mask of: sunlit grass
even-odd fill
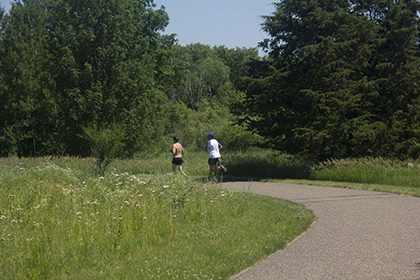
[[[369,190],[408,195],[415,196],[420,196],[420,162],[417,160],[404,160],[380,158],[352,158],[337,160],[330,160],[319,164],[313,168],[310,176],[310,180],[306,179],[292,180],[288,179],[277,182],[315,185],[339,187]]]
[[[311,175],[311,179],[323,180],[325,178],[334,179],[334,181],[339,181],[363,183],[371,183],[393,185],[418,187],[420,180],[420,165],[418,161],[410,160],[406,160],[402,161],[397,159],[373,158],[362,158],[358,159],[353,159],[331,160],[317,165]]]
[[[171,154],[145,160],[137,159],[113,161],[104,177],[97,175],[91,158],[55,158],[19,159],[14,157],[0,159],[0,279],[189,279],[226,279],[281,248],[310,227],[315,218],[312,212],[297,204],[277,199],[219,189],[216,184],[210,183],[206,153],[190,153],[186,150],[184,169],[187,176],[172,173]],[[352,188],[420,196],[420,162],[413,160],[404,161],[380,158],[372,158],[333,160],[321,163],[308,172],[308,165],[294,157],[276,152],[260,150],[246,153],[222,153],[222,159],[228,168],[227,178],[281,178],[277,182]]]
[[[92,159],[66,158],[51,158],[25,159],[9,158],[0,160],[0,279],[184,279],[225,279],[281,248],[309,228],[315,218],[312,212],[297,204],[277,199],[219,189],[215,183],[202,184],[203,180],[192,179],[178,174],[174,175],[167,159],[115,161],[104,176],[95,175]],[[190,172],[199,177],[200,173],[206,174],[208,170],[205,159],[203,164],[192,164]],[[197,155],[197,160],[203,161],[201,155]]]

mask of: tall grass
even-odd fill
[[[234,176],[257,179],[268,178],[277,178],[281,179],[285,178],[298,179],[305,179],[309,178],[311,169],[309,164],[302,159],[296,157],[291,155],[272,150],[259,149],[255,149],[243,152],[237,151],[239,152],[227,153],[222,156],[222,161],[225,162],[229,169],[229,176]]]
[[[318,164],[313,171],[310,178],[316,180],[327,180],[343,182],[365,183],[401,186],[420,187],[420,162],[412,160],[404,160],[380,158],[355,158],[353,159],[331,160]]]
[[[308,179],[311,171],[310,165],[303,160],[291,155],[272,150],[266,150],[256,148],[245,152],[237,151],[232,152],[221,150],[222,158],[222,163],[228,168],[228,172],[223,176],[228,179],[236,178],[249,179],[276,178]],[[110,168],[118,171],[122,171],[126,170],[133,174],[139,173],[146,174],[162,174],[172,172],[171,162],[171,153],[156,158],[145,160],[134,159],[130,160],[118,160],[111,164]],[[183,169],[189,177],[200,178],[205,178],[210,176],[208,164],[208,156],[206,152],[191,152],[187,150],[183,156],[184,160]]]
[[[109,169],[119,172],[128,172],[131,174],[166,174],[172,172],[172,167],[171,163],[172,159],[172,153],[167,153],[169,154],[164,154],[157,157],[144,160],[145,159],[132,159],[116,160],[110,165]],[[190,152],[187,150],[183,156],[184,160],[183,168],[186,173],[189,177],[205,177],[209,175],[209,170],[207,158],[207,153],[203,152]]]
[[[201,180],[191,179],[171,172],[171,167],[166,158],[147,161],[135,160],[120,160],[114,162],[104,176],[97,176],[91,166],[94,162],[90,159],[65,158],[17,159],[0,159],[0,279],[208,279],[225,279],[284,246],[308,228],[315,218],[312,212],[297,204],[277,199],[219,189],[216,184],[203,184]],[[199,163],[191,165],[190,172],[198,175],[208,168],[204,160],[202,172]],[[196,158],[202,161],[201,154]]]
[[[308,179],[311,171],[310,165],[303,160],[291,155],[282,153],[277,151],[256,148],[245,151],[235,151],[221,150],[222,162],[228,169],[228,173],[224,174],[225,178],[230,179],[238,178],[247,179],[278,178],[285,178]],[[171,154],[162,155],[158,158],[151,159],[146,161],[138,160],[132,160],[116,161],[110,166],[119,170],[127,170],[128,167],[131,172],[138,173],[155,174],[169,172],[171,171]],[[204,178],[209,177],[208,157],[206,152],[186,151],[184,155],[184,162],[183,169],[189,177],[200,178]]]

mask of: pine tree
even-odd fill
[[[336,157],[376,155],[401,155],[410,151],[406,143],[413,136],[403,128],[419,116],[417,84],[413,81],[419,76],[417,69],[419,53],[414,38],[418,37],[418,21],[416,1],[397,1],[362,1],[320,0],[306,1],[286,0],[276,4],[276,12],[266,17],[262,28],[271,36],[259,44],[270,54],[268,61],[256,61],[248,83],[248,100],[246,104],[250,117],[251,126],[264,136],[273,147],[295,153],[301,153],[317,159]],[[406,81],[403,94],[397,82],[402,80]],[[397,106],[396,100],[400,100],[401,104]],[[384,107],[384,103],[392,107]]]

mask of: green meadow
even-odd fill
[[[117,160],[110,165],[104,176],[96,175],[93,160],[73,157],[28,159],[2,158],[0,164],[0,279],[226,279],[282,248],[310,227],[315,218],[312,212],[300,205],[283,200],[224,190],[207,178],[206,153],[195,155],[197,162],[191,157],[185,167],[188,177],[172,173],[170,159],[164,157],[146,160]]]
[[[172,172],[170,155],[162,155],[155,158],[116,160],[109,165],[104,175],[97,174],[94,159],[70,157],[19,158],[12,157],[0,159],[0,279],[227,279],[284,247],[298,236],[310,228],[316,218],[312,212],[301,205],[284,200],[254,195],[244,192],[231,192],[210,180],[207,162],[206,153],[186,151],[184,169],[187,176]],[[220,180],[256,180],[364,189],[419,196],[420,163],[414,160],[395,160],[375,158],[333,160],[311,165],[292,156],[266,150],[256,150],[246,153],[223,153],[222,158],[229,172],[218,174]]]
[[[420,160],[408,159],[404,160],[394,159],[365,157],[367,158],[331,160],[314,165],[308,178],[295,179],[275,180],[279,182],[337,187],[368,190],[385,192],[420,197]]]

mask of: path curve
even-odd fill
[[[273,183],[251,182],[226,182],[222,185],[230,190],[241,191],[247,191],[257,194],[287,199],[304,205],[309,209],[313,210],[318,219],[309,230],[286,247],[254,266],[231,278],[231,280],[261,279],[268,280],[294,279],[298,280],[305,279],[339,280],[344,279],[401,280],[405,279],[414,280],[420,280],[420,198],[369,191],[339,188]]]

